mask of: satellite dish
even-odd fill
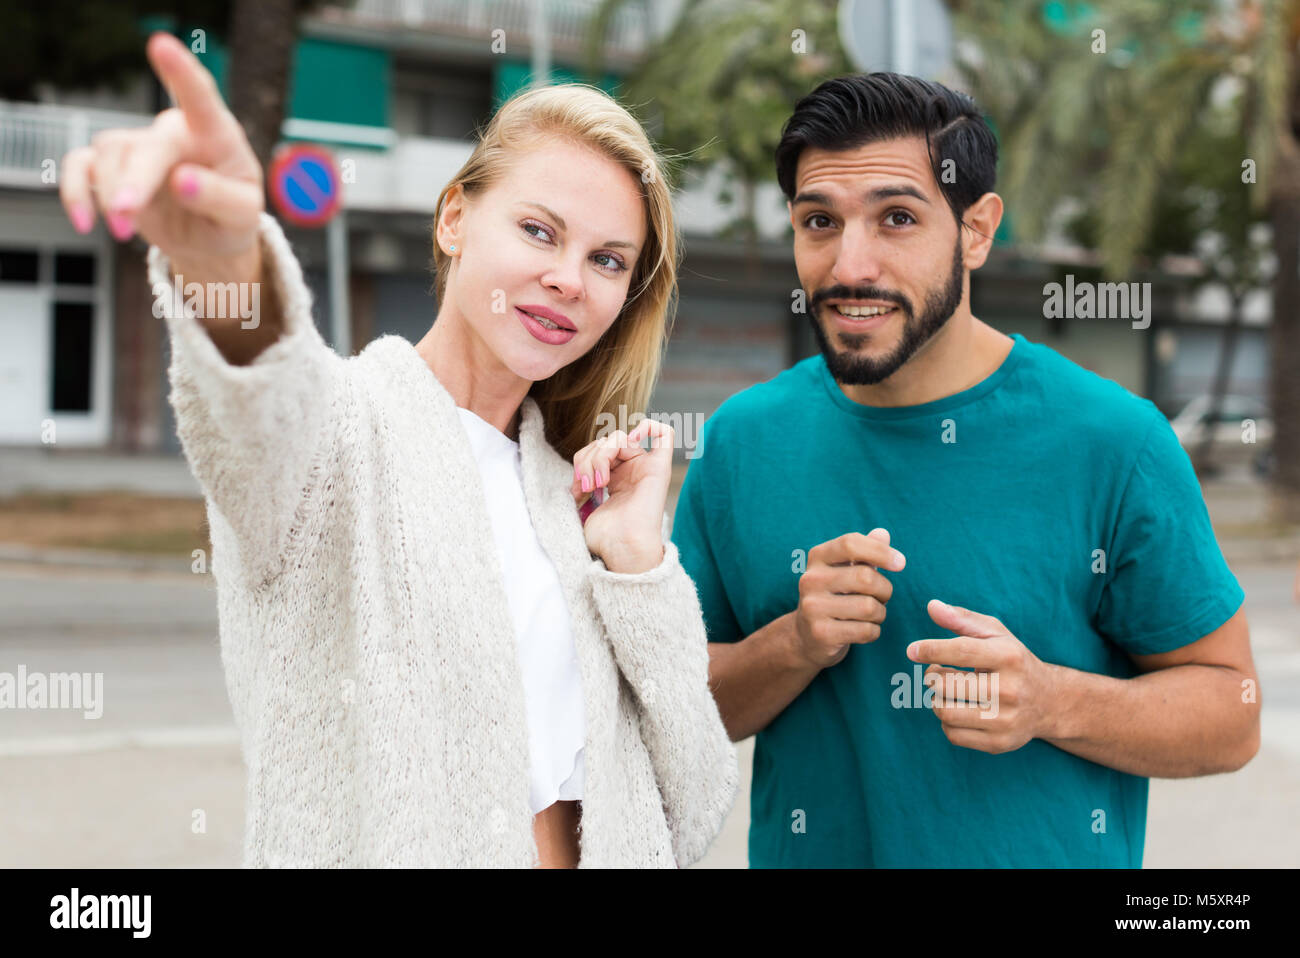
[[[952,33],[950,17],[941,0],[839,0],[838,23],[841,42],[851,63],[862,72],[886,70],[931,79],[943,76],[951,66]]]

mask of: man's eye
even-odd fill
[[[831,222],[829,217],[824,214],[813,214],[805,220],[805,225],[815,229],[823,229],[828,228]],[[827,225],[823,226],[814,223],[819,220],[825,220]]]
[[[916,222],[909,212],[901,210],[890,211],[886,218],[889,221],[897,217],[904,217],[906,222],[903,223],[893,222],[889,225],[900,226]]]

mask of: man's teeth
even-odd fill
[[[896,307],[863,307],[844,305],[836,305],[833,308],[842,315],[857,318],[874,316],[891,311]]]

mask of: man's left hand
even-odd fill
[[[955,745],[996,754],[1016,750],[1035,737],[1049,737],[1053,689],[1058,673],[1055,667],[1041,661],[995,617],[932,600],[926,610],[937,625],[959,634],[955,638],[919,640],[908,647],[908,659],[929,664],[925,674],[926,685],[935,687],[933,712],[940,720],[945,736]]]

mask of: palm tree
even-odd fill
[[[1275,428],[1274,508],[1279,522],[1300,523],[1300,245],[1300,0],[1186,0],[1173,18],[1163,0],[1096,0],[1055,26],[1045,25],[1044,10],[1068,8],[1035,0],[952,0],[961,32],[974,41],[959,60],[969,83],[1004,132],[1004,189],[1022,238],[1040,237],[1059,202],[1069,196],[1094,205],[1099,215],[1098,246],[1107,274],[1116,279],[1131,270],[1153,229],[1158,196],[1186,150],[1201,149],[1202,129],[1216,115],[1228,110],[1248,155],[1221,157],[1251,186],[1254,209],[1268,218],[1276,270],[1272,283],[1270,402]],[[1105,52],[1098,51],[1096,30],[1104,30]]]
[[[671,28],[626,80],[621,94],[628,103],[645,106],[643,120],[664,149],[677,155],[683,171],[719,165],[738,190],[735,219],[720,232],[744,241],[751,269],[757,265],[755,199],[758,184],[776,179],[772,155],[794,103],[823,80],[851,70],[838,39],[835,4],[819,0],[685,0]],[[598,41],[606,23],[626,0],[605,0],[595,16],[589,43],[589,73],[599,73]]]

